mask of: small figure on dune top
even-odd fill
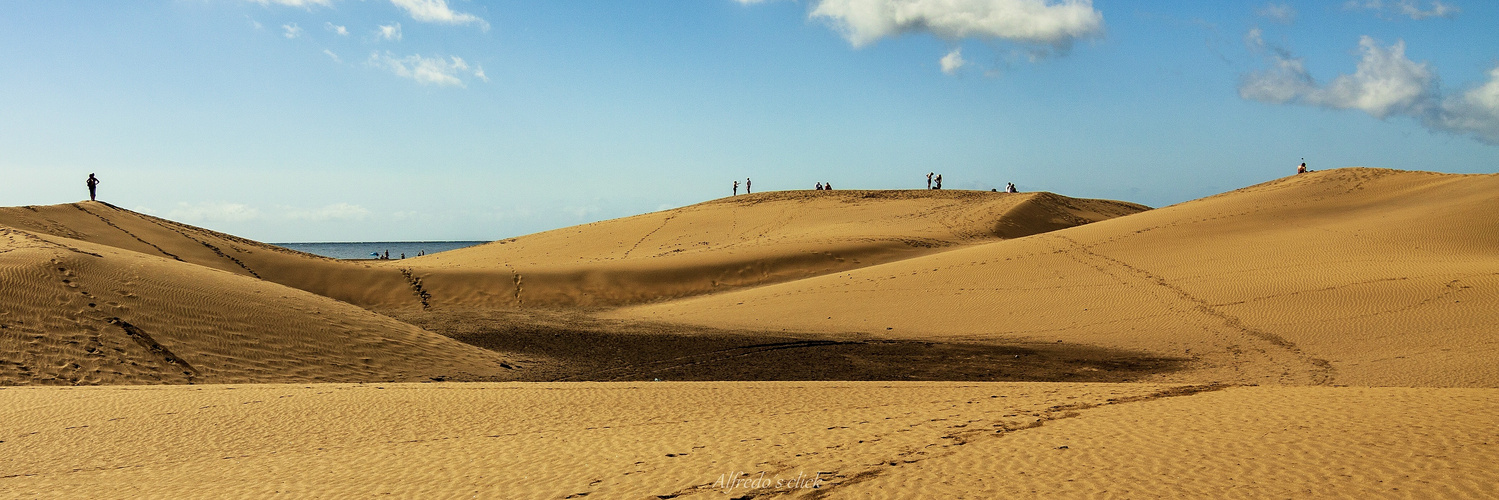
[[[735,180],[734,182],[733,180],[733,195],[737,195],[737,193],[739,185],[739,181]]]
[[[96,194],[97,186],[101,181],[97,178],[96,178],[94,173],[90,173],[88,179],[85,181],[89,191],[91,201],[96,201]]]
[[[750,178],[746,178],[745,185],[746,190],[746,194],[750,194],[752,192],[751,189],[751,182]]]
[[[1297,173],[1300,174],[1308,172],[1307,166],[1303,158],[1301,163],[1298,168]]]
[[[926,177],[927,183],[927,189],[932,189],[934,172],[929,172]]]
[[[1018,191],[1015,185],[1011,182],[1007,184],[1005,193],[1017,193]]]

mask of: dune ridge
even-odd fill
[[[683,323],[725,328],[869,333],[900,338],[1062,341],[1190,357],[1196,368],[1167,376],[1168,381],[1478,387],[1499,387],[1499,331],[1499,218],[1499,175],[1458,175],[1352,168],[1299,175],[1169,207],[1019,239],[992,242],[908,260],[775,285],[611,311],[605,317]]]
[[[803,278],[931,253],[975,241],[1018,237],[1137,212],[1148,208],[1125,202],[1075,199],[1048,193],[1011,194],[968,191],[788,191],[730,197],[672,210],[566,228],[418,258],[380,261],[338,261],[146,215],[95,201],[50,206],[0,208],[0,225],[120,248],[259,278],[377,310],[428,309],[444,307],[484,308],[606,306],[655,301]]]
[[[339,301],[230,272],[102,245],[0,227],[0,385],[161,384],[341,381],[415,381],[432,379],[505,380],[514,378],[519,362]]]

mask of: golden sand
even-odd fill
[[[340,261],[308,255],[91,202],[0,209],[0,385],[129,385],[0,388],[0,497],[453,496],[492,498],[604,498],[1409,497],[1488,498],[1499,496],[1499,330],[1499,176],[1341,169],[1300,175],[1161,209],[1038,193],[879,191],[762,193],[511,239],[457,251],[398,261]],[[942,380],[1124,380],[1144,383],[1008,382],[843,382],[837,378]],[[721,382],[520,383],[513,380],[649,380],[653,377]],[[755,382],[769,377],[834,381]]]
[[[294,385],[41,388],[0,389],[0,497],[369,497],[374,496],[516,498],[756,498],[786,495],[794,498],[1227,497],[1411,497],[1486,498],[1499,493],[1499,389],[1184,387],[1134,384],[741,382],[661,383]]]

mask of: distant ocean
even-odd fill
[[[404,253],[407,258],[415,257],[422,253],[429,254],[487,243],[483,241],[413,241],[409,242],[337,242],[315,243],[272,243],[275,245],[290,249],[338,259],[371,259],[388,251],[391,259],[398,259]]]

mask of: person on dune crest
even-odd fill
[[[96,190],[97,186],[101,181],[95,177],[95,173],[90,173],[88,179],[85,181],[89,191],[91,201],[96,201]]]

